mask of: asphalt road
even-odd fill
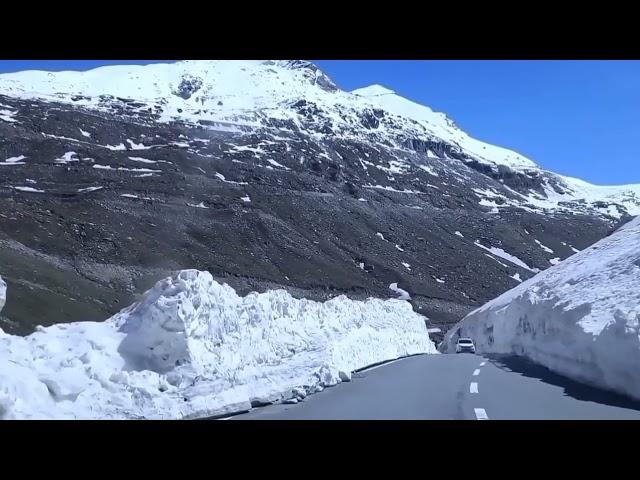
[[[351,382],[343,383],[308,397],[304,401],[294,405],[275,405],[254,409],[248,413],[229,418],[234,420],[331,419],[491,419],[640,419],[640,403],[574,382],[552,373],[547,369],[516,357],[483,357],[469,354],[422,355],[396,361],[355,374]]]

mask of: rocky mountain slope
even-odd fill
[[[321,300],[343,293],[354,299],[399,296],[391,285],[408,292],[415,310],[429,316],[434,326],[447,327],[479,305],[611,233],[619,223],[640,212],[640,186],[600,187],[549,172],[521,155],[471,138],[445,116],[376,85],[351,92],[342,91],[313,64],[302,61],[188,61],[171,64],[102,67],[88,72],[24,72],[0,75],[0,271],[9,291],[0,326],[5,332],[28,334],[39,324],[107,318],[171,271],[186,268],[206,270],[241,293],[282,286],[295,296]]]

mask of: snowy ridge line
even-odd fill
[[[254,130],[273,131],[280,134],[291,129],[273,123],[291,123],[302,132],[316,138],[347,138],[375,145],[385,144],[404,152],[416,152],[407,145],[414,141],[441,142],[458,155],[434,154],[430,147],[426,149],[426,157],[464,165],[472,161],[489,166],[496,172],[501,166],[520,173],[534,172],[543,179],[543,195],[530,190],[526,195],[512,190],[517,200],[492,191],[482,190],[479,194],[505,198],[506,204],[499,206],[491,202],[482,202],[495,214],[505,207],[511,206],[527,211],[587,212],[621,219],[625,211],[631,215],[640,214],[640,185],[598,186],[543,170],[535,162],[516,152],[472,138],[443,113],[412,101],[381,85],[374,85],[349,92],[341,90],[313,64],[303,61],[215,61],[184,61],[163,64],[106,66],[83,72],[59,72],[27,71],[0,75],[0,94],[15,98],[24,98],[63,103],[94,111],[107,112],[116,104],[124,108],[124,115],[136,120],[149,107],[154,111],[154,122],[180,121],[188,125],[241,132]],[[122,143],[116,146],[96,144],[68,138],[66,140],[118,150],[156,149],[163,145],[144,145],[128,138],[129,149]],[[0,118],[15,123],[13,107],[3,105]],[[401,174],[403,162],[397,161],[388,167],[371,164],[379,169]],[[305,112],[307,107],[313,107],[316,119],[310,121]],[[438,172],[428,165],[418,166],[436,177]],[[127,107],[130,99],[144,105],[133,108]],[[186,143],[174,142],[165,146],[186,147]],[[317,130],[320,124],[330,126],[328,131]],[[83,130],[79,129],[84,138],[90,139]],[[399,191],[418,194],[425,192]],[[574,203],[568,207],[561,202]],[[598,206],[601,201],[610,205]]]

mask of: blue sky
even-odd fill
[[[392,89],[401,95],[445,113],[471,135],[479,139],[516,150],[550,170],[602,184],[640,183],[640,61],[326,61],[315,61],[343,89],[349,90],[377,83]],[[60,70],[65,69],[87,69],[106,64],[152,63],[148,60],[122,61],[0,61],[0,72],[34,69]]]

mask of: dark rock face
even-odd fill
[[[361,117],[361,122],[364,127],[368,129],[377,129],[380,123],[378,117],[371,111],[365,110]]]
[[[515,275],[524,280],[534,274],[477,246],[501,248],[525,262],[530,268],[547,269],[552,258],[565,258],[605,236],[616,224],[616,220],[584,214],[538,214],[504,204],[497,214],[481,204],[474,189],[494,189],[510,200],[514,196],[501,182],[520,188],[537,186],[536,178],[483,168],[444,143],[407,139],[402,149],[340,137],[307,135],[289,121],[270,120],[265,128],[247,131],[221,129],[213,122],[197,125],[180,122],[157,123],[157,109],[146,110],[132,102],[105,98],[108,112],[87,111],[73,106],[0,96],[1,103],[17,111],[14,123],[0,121],[0,160],[24,156],[16,165],[0,165],[0,274],[8,284],[7,302],[0,318],[0,328],[10,333],[29,334],[37,324],[104,319],[132,302],[153,283],[175,269],[192,268],[207,270],[242,293],[284,287],[294,295],[323,300],[343,293],[355,299],[397,296],[388,287],[393,282],[411,294],[413,307],[444,329],[481,304],[518,284]],[[301,116],[321,129],[322,112],[304,100],[298,106]],[[178,95],[193,95],[199,87],[192,79],[178,87]],[[384,119],[384,111],[366,113],[367,129]],[[554,251],[546,252],[535,239]]]

